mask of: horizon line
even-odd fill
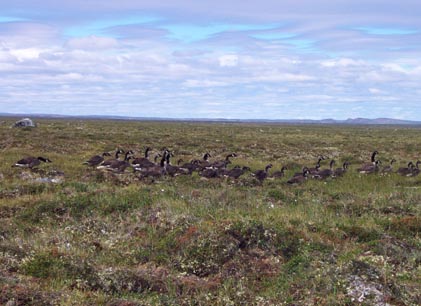
[[[214,122],[257,122],[266,123],[264,122],[273,123],[297,123],[346,124],[379,124],[383,125],[392,124],[408,124],[406,125],[414,124],[416,125],[421,124],[421,121],[415,120],[402,119],[383,117],[371,118],[359,117],[343,119],[328,118],[318,119],[312,119],[290,118],[286,119],[248,118],[211,118],[189,117],[184,118],[164,117],[155,117],[149,116],[145,117],[139,116],[113,115],[97,115],[93,114],[89,115],[69,115],[55,114],[33,113],[0,113],[0,117],[21,117],[52,118],[58,119],[60,118],[101,119],[131,120],[132,121],[138,120],[153,121],[181,121]]]

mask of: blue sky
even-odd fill
[[[227,1],[223,0],[204,1],[182,0],[167,1],[131,0],[89,0],[56,1],[15,0],[1,5],[0,18],[0,112],[28,114],[41,113],[72,115],[110,115],[177,118],[307,119],[371,117],[386,117],[421,121],[421,12],[421,2],[414,0],[391,1],[385,0],[294,0]]]

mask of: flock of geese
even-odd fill
[[[232,163],[231,159],[237,157],[237,153],[229,153],[223,160],[210,161],[211,153],[205,153],[201,159],[195,159],[185,163],[180,159],[175,166],[171,164],[171,158],[175,155],[169,150],[164,148],[161,153],[156,154],[151,162],[149,155],[152,149],[147,146],[143,157],[136,157],[132,150],[125,151],[121,149],[116,149],[113,157],[110,152],[105,152],[100,155],[96,155],[82,163],[95,169],[113,172],[114,173],[124,173],[127,169],[131,169],[139,179],[150,178],[154,179],[165,176],[191,175],[193,172],[197,172],[200,176],[207,179],[224,177],[236,179],[248,172],[262,184],[265,179],[270,178],[281,178],[285,176],[286,166],[283,167],[278,171],[269,172],[273,164],[269,164],[263,169],[252,172],[250,167],[244,166],[240,166],[228,167]],[[328,168],[321,168],[321,162],[327,159],[321,155],[314,167],[303,167],[301,171],[294,174],[287,182],[289,184],[299,184],[305,182],[308,178],[322,180],[343,176],[348,170],[349,162],[345,161],[340,168],[335,168],[335,160],[331,160]],[[421,161],[414,162],[409,162],[407,166],[394,170],[393,165],[397,160],[392,159],[388,165],[381,167],[381,161],[377,159],[378,151],[374,151],[371,155],[371,161],[363,164],[356,170],[360,173],[364,174],[381,173],[379,174],[395,173],[408,177],[417,176],[420,172],[419,166]],[[43,157],[31,157],[21,159],[11,166],[14,167],[28,168],[33,170],[43,162],[50,163],[50,159]]]

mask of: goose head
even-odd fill
[[[52,161],[50,159],[42,157],[43,156],[39,156],[38,158],[37,156],[37,159],[46,163],[51,163]]]
[[[269,169],[273,167],[273,165],[272,164],[268,164],[267,166],[266,164],[265,171],[267,172]]]
[[[206,152],[203,157],[203,160],[206,161],[210,158],[208,157],[212,157],[210,153],[208,152]]]

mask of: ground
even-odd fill
[[[396,169],[420,158],[421,128],[400,126],[346,126],[238,124],[41,119],[36,129],[10,129],[16,118],[3,118],[0,125],[0,305],[417,305],[421,304],[420,277],[421,177],[402,177],[394,173],[386,175],[361,175],[355,169],[369,160],[372,151],[378,150],[383,167],[394,157]],[[181,158],[186,162],[210,152],[215,161],[234,151],[238,155],[229,166],[249,166],[253,172],[272,162],[272,171],[280,170],[283,165],[288,167],[285,178],[259,182],[248,173],[238,179],[203,179],[199,175],[140,179],[130,171],[122,174],[105,173],[82,164],[93,155],[119,148],[134,150],[139,157],[148,145],[156,153],[167,147],[174,153],[173,162]],[[330,159],[335,159],[340,166],[346,160],[352,164],[343,177],[321,181],[311,180],[294,187],[285,182],[305,165],[313,167],[320,155],[328,156],[321,168],[327,168]],[[11,167],[17,160],[28,155],[45,156],[54,161],[33,171]]]

